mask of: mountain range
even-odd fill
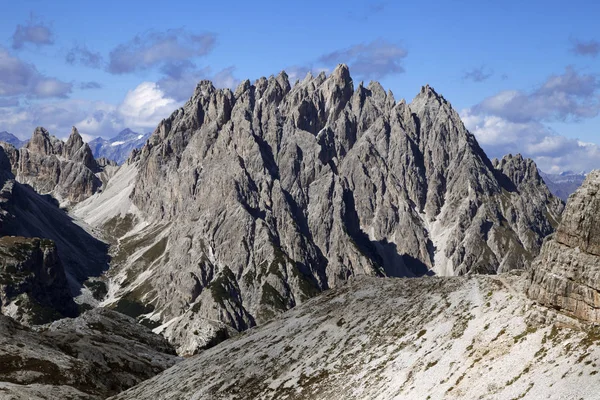
[[[590,322],[597,322],[594,273],[581,273],[585,260],[595,260],[596,174],[591,173],[567,205],[550,191],[534,162],[518,154],[490,160],[447,100],[426,84],[411,102],[398,101],[377,82],[355,84],[346,65],[340,65],[328,76],[324,73],[291,84],[286,73],[241,83],[236,90],[216,89],[210,81],[200,81],[189,101],[161,122],[139,150],[134,148],[121,166],[98,157],[74,127],[66,143],[39,127],[22,150],[3,143],[0,149],[0,173],[3,179],[0,254],[0,312],[13,320],[3,320],[9,339],[33,328],[29,342],[49,340],[34,327],[52,321],[90,344],[117,319],[130,334],[120,333],[110,346],[118,360],[107,367],[135,377],[113,382],[93,380],[84,372],[75,380],[71,364],[96,357],[61,345],[52,357],[71,361],[52,362],[53,379],[20,378],[17,365],[37,365],[42,347],[12,347],[0,356],[1,389],[21,398],[46,398],[50,390],[77,398],[102,398],[124,390],[176,363],[173,367],[115,398],[331,398],[450,397],[519,398],[576,392],[585,397],[593,367],[573,370],[573,364],[594,365],[600,355],[587,344],[597,340]],[[144,359],[120,364],[135,344],[145,345]],[[129,130],[113,143],[142,140]],[[173,350],[180,356],[196,356],[186,361],[173,357]],[[537,383],[562,381],[559,388]],[[156,368],[144,366],[158,357]]]
[[[552,193],[564,201],[567,201],[568,197],[579,188],[585,179],[586,175],[585,173],[576,173],[568,171],[558,174],[553,174],[545,173],[540,171],[540,174],[544,180],[544,181]]]
[[[4,131],[0,132],[0,142],[4,142],[8,143],[12,145],[16,148],[18,149],[26,145],[27,141],[20,140],[18,137],[8,132]]]
[[[136,133],[129,129],[125,129],[110,139],[106,139],[98,137],[88,143],[95,158],[105,158],[115,162],[120,165],[128,158],[132,150],[142,147],[150,135],[150,133],[144,134]]]

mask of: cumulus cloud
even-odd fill
[[[470,80],[477,83],[485,81],[493,76],[493,71],[487,69],[483,66],[480,66],[464,73],[463,80]]]
[[[328,67],[332,67],[340,63],[344,63],[348,64],[352,74],[357,77],[363,79],[380,79],[391,74],[403,73],[405,71],[402,63],[408,53],[402,46],[379,39],[372,42],[354,45],[350,47],[332,52],[321,56],[318,61]]]
[[[193,34],[182,29],[163,32],[149,32],[135,37],[128,42],[118,46],[109,53],[108,72],[115,74],[125,74],[158,66],[162,66],[167,63],[181,62],[192,58],[206,55],[213,49],[216,39],[214,34]]]
[[[595,40],[585,41],[574,39],[573,38],[572,43],[571,52],[577,55],[584,56],[588,56],[595,57],[600,54],[600,42]]]
[[[55,78],[45,76],[38,71],[35,66],[10,55],[6,50],[0,47],[0,96],[11,96],[24,95],[37,98],[65,97],[72,91],[72,84],[61,81]]]
[[[47,26],[41,22],[35,22],[33,18],[24,25],[18,24],[12,38],[12,49],[21,49],[28,42],[37,46],[50,45],[54,43],[53,31]]]
[[[82,135],[111,137],[125,128],[144,132],[154,129],[161,120],[166,117],[183,104],[174,99],[167,97],[155,82],[143,82],[135,88],[129,91],[121,103],[117,105],[103,102],[80,99],[66,99],[49,102],[32,102],[23,106],[0,108],[0,125],[5,130],[15,133],[23,139],[30,137],[36,126],[43,126],[58,137],[68,136],[72,125],[77,126]]]
[[[491,157],[500,157],[508,153],[521,153],[526,156],[533,158],[541,169],[548,172],[560,172],[568,170],[585,171],[600,167],[600,147],[592,143],[585,143],[575,139],[564,137],[551,129],[545,124],[555,121],[574,121],[598,115],[600,108],[598,101],[599,84],[595,76],[578,74],[573,68],[567,68],[564,74],[551,76],[542,84],[530,93],[515,90],[505,91],[486,99],[477,105],[461,112],[461,117],[467,128],[474,133],[482,146]]]
[[[506,154],[513,154],[520,153],[527,157],[533,158],[540,169],[546,172],[558,173],[565,171],[589,171],[600,167],[600,147],[592,143],[585,143],[575,139],[565,137],[538,122],[511,122],[501,117],[490,115],[473,115],[470,110],[464,110],[460,115],[469,130],[475,134],[479,142],[486,151],[490,157],[501,157]]]
[[[123,102],[118,108],[118,112],[123,118],[125,126],[135,128],[155,128],[159,121],[166,117],[180,105],[176,100],[166,97],[164,93],[156,83],[152,82],[143,82],[134,89],[128,92]]]
[[[98,52],[91,51],[87,46],[83,45],[76,45],[68,51],[66,55],[65,60],[68,64],[75,65],[77,64],[92,68],[100,68],[103,66],[104,62],[102,55]]]
[[[36,126],[44,126],[53,134],[59,137],[66,135],[70,132],[70,127],[80,121],[86,118],[86,115],[93,110],[103,107],[101,103],[96,103],[83,100],[66,99],[56,101],[49,103],[43,103],[33,102],[20,107],[0,108],[0,125],[4,129],[13,133],[23,139],[29,138]],[[104,108],[109,107],[109,105],[105,105]]]
[[[578,73],[573,67],[567,67],[564,74],[550,76],[541,86],[530,92],[526,92],[515,90],[504,91],[486,99],[473,108],[479,114],[490,114],[500,116],[509,120],[522,122],[533,121],[556,121],[575,120],[593,117],[600,113],[600,104],[597,93],[600,86],[600,82],[595,75]]]

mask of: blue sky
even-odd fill
[[[523,1],[486,2],[465,0],[408,2],[398,1],[211,2],[161,1],[29,1],[11,2],[0,0],[3,12],[0,27],[0,130],[9,130],[22,138],[29,137],[36,125],[43,125],[58,137],[65,137],[73,124],[88,137],[112,136],[125,127],[147,133],[191,94],[198,79],[212,79],[216,85],[234,87],[241,79],[253,79],[286,70],[292,78],[302,78],[307,71],[331,70],[339,61],[349,64],[354,81],[377,79],[399,99],[412,99],[427,82],[448,99],[491,157],[515,151],[534,158],[545,171],[600,169],[600,103],[600,31],[597,24],[600,4],[592,1]]]

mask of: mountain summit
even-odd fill
[[[170,322],[157,330],[170,333],[172,340],[189,348],[207,341],[184,329],[190,321],[207,327],[217,320],[242,331],[357,275],[408,277],[430,274],[457,275],[473,272],[494,273],[527,266],[538,252],[544,237],[553,231],[564,205],[548,191],[532,161],[514,155],[492,164],[449,102],[426,85],[410,104],[399,102],[377,82],[354,85],[347,66],[341,64],[329,75],[310,76],[291,87],[286,73],[241,83],[235,91],[215,88],[209,80],[200,82],[188,103],[161,122],[145,145],[116,173],[103,192],[78,205],[74,213],[92,225],[109,230],[116,236],[110,302],[117,309],[136,303],[134,315],[157,324]]]
[[[12,169],[18,182],[31,185],[36,191],[42,194],[50,194],[63,204],[67,205],[78,202],[90,196],[101,188],[102,180],[96,175],[103,169],[95,160],[88,144],[84,142],[77,129],[73,127],[69,137],[65,143],[51,134],[42,127],[37,127],[27,145],[19,150],[9,144],[1,143],[10,160]]]

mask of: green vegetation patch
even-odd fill
[[[287,311],[287,307],[285,299],[281,295],[274,287],[267,282],[265,282],[262,288],[262,293],[260,303],[262,304],[269,305],[276,309],[283,311]]]
[[[136,298],[130,293],[124,297],[119,300],[116,304],[111,307],[116,311],[129,316],[133,318],[137,318],[141,315],[151,313],[155,309],[154,305],[150,304],[144,304]]]
[[[211,291],[213,297],[216,302],[222,305],[227,301],[232,299],[232,295],[230,290],[235,287],[236,278],[231,269],[226,266],[223,270],[221,274],[209,284],[207,288]]]

